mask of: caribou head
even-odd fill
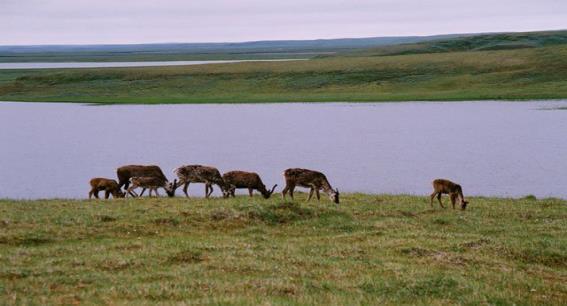
[[[270,191],[266,190],[263,193],[262,191],[262,195],[265,199],[269,199],[271,195],[272,195],[274,191],[277,186],[277,185],[276,183]]]

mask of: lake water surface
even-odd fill
[[[249,62],[278,61],[286,61],[305,60],[303,59],[275,59],[271,60],[220,60],[198,61],[148,61],[126,62],[40,62],[18,63],[0,63],[0,69],[50,69],[73,68],[98,68],[121,67],[140,67],[163,66],[199,65],[208,64],[219,64],[228,63]]]
[[[567,198],[567,111],[546,109],[567,106],[567,101],[535,101],[531,102],[465,102],[286,104],[196,105],[159,105],[95,106],[57,103],[0,103],[0,198],[83,198],[87,196],[89,178],[99,176],[115,178],[115,168],[128,164],[159,164],[169,178],[173,178],[172,168],[184,164],[204,164],[217,166],[221,172],[237,169],[257,171],[267,185],[279,183],[278,192],[283,186],[282,171],[290,167],[303,167],[324,171],[333,186],[345,192],[358,192],[426,195],[431,192],[430,180],[440,177],[452,179],[463,184],[465,195],[520,196],[529,194]],[[205,188],[201,183],[190,186],[192,195],[203,196]]]

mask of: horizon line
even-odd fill
[[[422,35],[396,35],[374,36],[352,37],[323,38],[303,39],[275,39],[232,41],[211,41],[207,42],[203,41],[197,42],[177,42],[169,41],[171,42],[121,43],[71,43],[37,44],[0,44],[0,47],[35,47],[64,46],[114,46],[129,45],[133,46],[138,45],[150,45],[173,44],[240,44],[260,42],[272,42],[295,41],[320,41],[337,40],[360,39],[385,38],[423,37],[459,35],[480,35],[501,34],[514,33],[512,34],[522,33],[555,32],[567,31],[567,28],[562,28],[560,29],[537,30],[523,31],[505,31],[483,32],[447,33],[441,33]]]

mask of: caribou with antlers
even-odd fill
[[[208,198],[213,192],[213,183],[219,186],[225,198],[229,196],[229,186],[224,181],[218,169],[209,166],[197,165],[185,165],[174,169],[174,172],[177,176],[179,180],[179,186],[183,185],[183,191],[188,198],[188,188],[190,183],[205,183],[205,197]]]
[[[283,175],[285,179],[286,185],[282,192],[282,196],[284,201],[288,190],[293,201],[293,193],[296,186],[310,188],[310,192],[307,201],[310,201],[315,191],[318,200],[320,200],[319,190],[323,190],[335,204],[339,204],[339,189],[333,189],[326,177],[323,173],[316,171],[298,168],[292,168],[284,171]]]
[[[253,197],[253,191],[256,190],[260,192],[265,199],[269,199],[272,194],[277,186],[276,183],[271,190],[267,190],[259,175],[253,172],[237,171],[232,171],[225,173],[222,177],[225,183],[230,186],[229,189],[229,195],[235,198],[235,189],[248,189],[250,197]]]

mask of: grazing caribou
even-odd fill
[[[129,184],[132,177],[136,176],[141,177],[141,176],[162,178],[161,179],[167,182],[167,179],[159,166],[155,165],[128,165],[117,168],[117,176],[119,180],[119,186],[122,188],[123,185],[125,189],[128,189]]]
[[[188,188],[190,183],[205,183],[205,197],[208,198],[213,192],[213,184],[219,185],[225,199],[229,196],[229,186],[224,181],[218,169],[209,166],[197,165],[185,165],[174,169],[174,172],[177,176],[179,180],[179,186],[184,185],[183,191],[188,198]]]
[[[286,186],[282,191],[282,196],[284,200],[288,190],[293,201],[293,193],[296,186],[310,188],[310,192],[307,201],[310,201],[315,191],[318,200],[320,200],[319,190],[323,190],[335,204],[339,204],[339,193],[338,189],[333,189],[324,174],[320,172],[306,169],[294,168],[285,170],[283,174],[285,179]]]
[[[99,199],[98,195],[99,191],[105,191],[105,199],[109,199],[110,193],[115,198],[122,198],[126,195],[121,191],[119,186],[116,180],[103,178],[94,178],[89,181],[91,188],[89,195],[90,200],[94,194],[95,199]]]
[[[453,209],[455,209],[456,198],[459,198],[461,203],[461,209],[465,211],[468,201],[465,201],[462,189],[460,185],[445,179],[437,179],[432,182],[434,191],[430,196],[430,204],[433,208],[433,201],[436,196],[438,200],[441,207],[445,208],[442,203],[441,198],[442,194],[449,194]]]
[[[155,165],[128,165],[117,168],[117,175],[119,182],[119,187],[122,188],[123,186],[126,191],[129,187],[130,181],[131,178],[136,176],[141,177],[155,177],[162,180],[164,182],[168,182],[168,180],[164,174],[159,166]],[[143,195],[145,189],[144,187],[140,195]]]
[[[240,189],[244,188],[248,189],[250,197],[253,197],[253,190],[258,190],[266,200],[270,197],[277,186],[277,184],[273,186],[272,190],[267,190],[260,177],[257,173],[241,171],[231,171],[226,173],[222,177],[225,183],[230,186],[229,189],[229,195],[235,198],[235,189]]]
[[[159,197],[158,188],[164,188],[164,189],[169,197],[173,197],[177,186],[177,179],[172,183],[163,180],[163,179],[156,177],[140,177],[136,176],[131,178],[131,186],[127,190],[126,196],[128,194],[138,196],[134,190],[139,187],[143,188],[142,193],[145,189],[149,189],[149,196],[152,197],[152,191],[156,192],[155,193],[156,197]]]

